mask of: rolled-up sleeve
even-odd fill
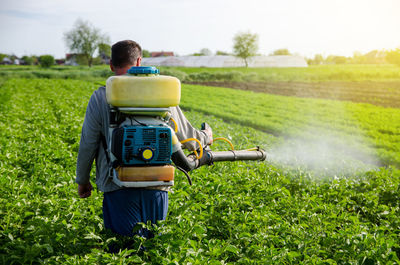
[[[100,137],[102,128],[99,105],[95,92],[91,97],[88,104],[82,128],[80,143],[78,154],[77,161],[76,177],[75,182],[79,184],[87,184],[90,179],[90,173],[92,166],[94,160],[98,150],[100,141]]]
[[[176,134],[180,142],[181,141],[190,138],[194,138],[200,141],[203,147],[205,147],[210,141],[209,137],[208,136],[204,131],[195,129],[186,118],[179,107],[177,107],[179,106],[171,108],[172,119],[173,118],[177,124],[178,130]],[[191,151],[195,150],[199,148],[198,144],[194,141],[189,141],[191,142],[183,143],[184,147]]]

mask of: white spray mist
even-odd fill
[[[366,153],[348,144],[348,140],[334,135],[330,135],[326,132],[319,131],[305,132],[303,137],[294,137],[285,139],[279,144],[268,150],[268,158],[269,162],[275,163],[287,166],[301,167],[301,168],[313,171],[318,175],[325,176],[345,176],[352,175],[358,172],[372,170],[376,168],[380,163],[374,156]]]

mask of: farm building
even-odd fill
[[[155,66],[170,66],[193,67],[244,67],[245,65],[244,60],[233,56],[224,55],[220,56],[187,56],[175,57],[177,56],[160,57],[142,58],[142,65]],[[307,63],[303,57],[299,56],[283,55],[277,56],[256,56],[248,59],[248,66],[251,67],[308,67]]]
[[[174,53],[172,52],[166,52],[163,51],[159,52],[151,52],[151,57],[161,57],[174,56]]]

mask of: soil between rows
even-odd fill
[[[372,81],[352,82],[344,82],[334,81],[313,83],[305,82],[231,82],[211,81],[209,82],[188,82],[188,84],[196,84],[200,85],[224,87],[272,94],[288,96],[292,96],[310,98],[318,98],[350,101],[358,103],[368,103],[380,106],[396,108],[400,108],[400,81],[384,81],[376,82]]]

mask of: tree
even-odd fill
[[[366,63],[366,59],[367,59],[361,52],[357,51],[356,51],[354,52],[353,53],[353,57],[351,58],[349,58],[349,60],[351,63],[362,64]]]
[[[211,56],[212,54],[211,50],[207,48],[204,48],[202,49],[198,52],[192,54],[192,56]]]
[[[31,56],[23,55],[25,56],[21,56],[23,57],[21,58],[24,64],[27,65],[33,65],[34,63],[34,58]]]
[[[91,67],[93,62],[93,56],[95,52],[98,48],[100,44],[106,44],[110,43],[109,37],[106,35],[101,33],[99,28],[95,28],[90,22],[79,19],[75,22],[73,29],[69,31],[64,33],[64,37],[66,44],[71,51],[83,55],[86,59],[89,67]]]
[[[8,55],[6,54],[0,53],[0,62],[2,62],[4,58],[8,57]]]
[[[111,56],[111,46],[109,44],[105,43],[100,43],[98,46],[98,52],[100,57],[106,57],[110,58]]]
[[[41,67],[48,68],[52,66],[53,64],[54,66],[55,61],[53,56],[49,55],[43,55],[39,57],[39,63]]]
[[[319,65],[323,63],[324,61],[324,59],[322,55],[321,54],[317,54],[314,56],[314,60],[315,64]]]
[[[325,61],[329,64],[343,64],[347,63],[348,59],[348,58],[344,56],[330,55],[326,58],[327,59]]]
[[[234,42],[234,52],[235,56],[236,56],[243,59],[245,63],[246,67],[248,67],[248,61],[247,61],[249,57],[255,56],[258,50],[258,36],[257,34],[253,34],[248,31],[246,32],[240,32],[235,35],[233,40]]]
[[[273,52],[272,55],[291,55],[291,54],[288,49],[284,48],[286,49],[278,49]]]
[[[200,50],[200,53],[204,56],[211,56],[212,54],[211,50],[207,48],[204,48]]]
[[[143,59],[144,58],[151,57],[151,53],[147,50],[143,49],[142,52]]]
[[[108,44],[104,43],[100,43],[98,47],[98,57],[94,58],[92,63],[95,65],[105,64],[109,64],[109,63],[111,56],[111,46]]]
[[[29,56],[32,58],[33,64],[34,65],[38,65],[39,63],[39,56],[33,55]]]
[[[386,59],[389,63],[399,65],[400,67],[400,48],[397,48],[397,49],[389,51],[386,54]]]
[[[217,50],[216,53],[216,55],[231,55],[227,52]]]
[[[308,59],[307,62],[310,66],[312,64],[319,65],[324,63],[324,59],[322,55],[320,54],[316,54],[314,57],[314,59]]]

